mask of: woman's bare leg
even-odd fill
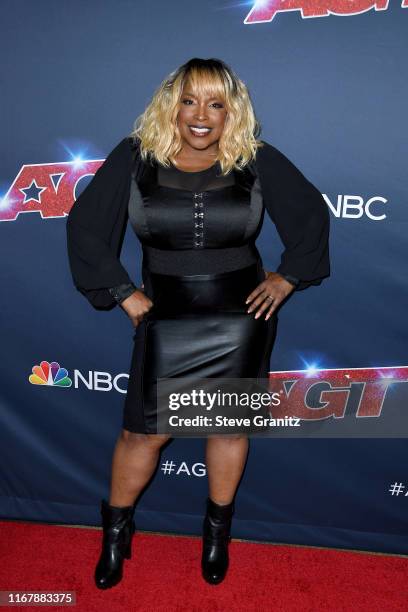
[[[113,506],[129,506],[133,504],[155,471],[160,453],[160,447],[172,436],[165,434],[150,434],[134,433],[122,428],[115,447],[112,462],[111,485],[109,503]]]
[[[249,441],[246,435],[238,435],[236,436],[220,436],[208,437],[206,445],[206,460],[209,488],[209,497],[216,503],[222,505],[229,504],[233,499],[246,463],[249,446]]]

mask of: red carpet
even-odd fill
[[[246,611],[301,612],[344,611],[391,612],[408,610],[408,558],[396,556],[281,545],[250,543],[232,540],[230,547],[230,569],[224,582],[216,586],[209,585],[201,578],[200,569],[201,540],[197,537],[173,536],[136,532],[133,540],[132,559],[126,561],[123,581],[111,590],[101,591],[93,585],[93,569],[99,555],[101,530],[9,521],[0,521],[1,541],[0,590],[21,590],[76,591],[77,606],[29,606],[22,608],[0,607],[0,609],[53,610],[74,610],[78,612],[136,612],[179,612]]]

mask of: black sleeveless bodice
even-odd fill
[[[130,223],[142,245],[143,255],[143,266],[155,273],[180,275],[193,274],[209,274],[235,270],[252,264],[261,259],[254,242],[262,226],[263,210],[262,198],[256,176],[248,167],[242,171],[234,170],[226,176],[222,176],[219,162],[207,169],[195,172],[185,172],[172,165],[167,168],[152,160],[145,168],[141,177],[133,176],[128,209]]]

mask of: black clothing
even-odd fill
[[[110,294],[111,294],[119,305],[128,297],[134,293],[134,291],[138,289],[132,281],[131,283],[123,284],[110,288],[109,289]]]
[[[143,433],[172,433],[167,424],[169,414],[168,403],[157,401],[161,388],[157,383],[163,379],[181,377],[228,379],[267,379],[271,353],[277,329],[277,316],[273,314],[267,322],[261,317],[255,319],[253,313],[248,314],[245,301],[249,294],[265,278],[260,260],[250,266],[232,271],[215,274],[179,275],[155,274],[143,267],[144,292],[153,301],[153,306],[136,328],[127,392],[124,405],[122,427],[129,431]],[[190,433],[196,437],[211,433],[207,427],[200,431],[196,428]],[[222,416],[233,416],[227,405],[222,412]],[[247,433],[263,432],[263,428],[258,425]],[[249,409],[245,416],[253,416],[253,410]],[[167,427],[160,429],[160,423],[166,423]],[[176,429],[178,435],[189,435],[180,431]],[[224,390],[223,383],[215,381]],[[228,433],[238,433],[239,428]]]
[[[151,159],[146,163],[141,160],[138,143],[126,137],[111,153],[72,207],[67,220],[68,253],[74,283],[95,307],[108,307],[116,302],[131,281],[119,258],[128,219],[141,243],[143,252],[142,273],[145,293],[154,304],[136,328],[122,426],[129,431],[147,433],[165,433],[157,430],[157,384],[159,379],[177,377],[250,379],[267,377],[277,323],[276,312],[267,320],[247,313],[246,298],[266,277],[255,242],[262,226],[265,207],[274,222],[285,247],[277,272],[299,281],[298,290],[319,283],[329,274],[328,236],[329,218],[327,207],[320,193],[283,154],[267,143],[258,150],[256,161],[223,177],[218,162],[206,170],[194,173],[184,172],[173,166],[166,168]]]
[[[247,177],[223,176],[218,163],[203,171],[195,172],[182,171],[172,165],[168,169],[154,162],[152,167],[147,169],[137,183],[138,189],[132,185],[129,206],[129,219],[142,244],[144,263],[152,272],[166,274],[211,274],[234,270],[255,263],[260,256],[250,238],[249,233],[258,226],[262,208],[260,199],[250,201],[250,191]]]
[[[170,172],[155,162],[144,162],[139,153],[139,141],[126,136],[112,151],[72,207],[67,220],[67,244],[70,267],[75,286],[95,308],[113,306],[116,302],[109,289],[132,281],[119,259],[127,223],[129,218],[142,243],[144,263],[151,271],[183,274],[196,273],[198,269],[211,273],[236,269],[255,261],[259,255],[254,243],[261,228],[265,208],[274,223],[285,247],[277,271],[300,280],[297,291],[319,283],[330,274],[329,251],[329,213],[322,195],[280,151],[268,143],[258,149],[256,160],[240,171],[235,170],[226,177],[214,177],[218,164],[201,173],[187,173],[174,168],[175,172]],[[194,218],[200,225],[202,217],[192,215],[201,209],[193,204],[204,203],[205,217],[204,236],[195,236]],[[167,182],[166,199],[161,202],[158,194]],[[198,181],[193,185],[184,183],[181,192],[177,176],[185,181]],[[157,168],[160,189],[154,193]],[[208,178],[211,182],[206,185],[205,194],[201,181]],[[194,201],[191,192],[204,195]],[[219,180],[223,191],[214,191]]]

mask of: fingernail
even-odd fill
[[[254,318],[256,319],[260,316],[259,313],[256,313],[255,317]]]

